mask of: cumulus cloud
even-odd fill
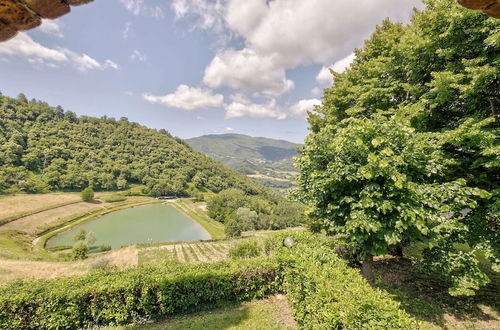
[[[159,20],[164,18],[164,13],[163,9],[159,6],[152,6],[144,2],[144,0],[121,0],[121,2],[125,7],[129,11],[136,16],[141,15],[155,18]]]
[[[144,62],[147,60],[147,56],[139,51],[140,50],[134,49],[129,57],[131,61],[137,61]]]
[[[232,102],[224,107],[225,113],[226,111],[225,118],[228,119],[245,117],[256,118],[272,118],[280,120],[284,119],[288,116],[278,106],[275,99],[270,100],[266,103],[259,104],[253,103],[246,97],[240,94],[235,94],[237,95],[232,95]]]
[[[61,30],[61,23],[57,20],[43,19],[41,24],[38,28],[39,30],[48,35],[59,38],[63,38],[64,36]]]
[[[331,83],[333,78],[330,69],[338,73],[343,73],[346,69],[350,67],[355,58],[355,54],[353,53],[338,61],[332,65],[333,66],[327,67],[323,66],[318,74],[317,73],[316,80],[317,82],[322,84],[327,83]]]
[[[307,99],[301,100],[290,107],[290,111],[293,116],[300,118],[305,118],[307,115],[307,111],[315,110],[314,109],[314,107],[321,104],[321,100],[315,98],[313,99]]]
[[[108,68],[119,69],[119,65],[109,59],[102,63],[86,54],[72,51],[66,48],[60,48],[52,49],[35,42],[30,36],[25,33],[19,33],[16,37],[6,42],[0,44],[0,54],[19,57],[24,57],[30,63],[39,67],[45,66],[50,67],[57,67],[64,64],[68,64],[73,65],[78,71],[85,72],[91,70],[103,70]]]
[[[244,49],[239,51],[233,50],[227,50],[220,53],[214,58],[205,70],[203,82],[210,87],[215,88],[223,86],[227,86],[240,91],[257,95],[274,96],[278,96],[287,92],[293,89],[294,85],[293,81],[286,79],[285,70],[277,65],[275,56],[260,56],[250,49]]]
[[[212,90],[186,86],[188,85],[179,85],[175,92],[162,96],[156,96],[146,93],[142,95],[144,99],[152,103],[160,104],[165,106],[177,108],[185,110],[193,110],[203,108],[221,107],[223,105],[224,97],[220,94],[213,94]]]

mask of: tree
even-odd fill
[[[326,230],[328,234],[344,236],[348,243],[360,249],[363,260],[362,274],[373,284],[372,257],[386,253],[405,242],[430,243],[446,234],[450,229],[458,226],[456,213],[466,207],[475,208],[474,196],[487,196],[486,192],[467,187],[464,180],[439,182],[434,174],[446,171],[448,161],[439,147],[443,143],[437,134],[416,132],[409,124],[410,118],[403,115],[388,116],[379,114],[370,119],[347,118],[336,125],[326,127],[320,133],[309,138],[298,163],[301,172],[298,181],[302,198],[310,207],[311,228],[316,231]]]
[[[469,294],[489,281],[478,265],[482,255],[498,272],[500,265],[498,226],[498,180],[500,152],[497,147],[498,125],[494,119],[498,112],[500,96],[500,28],[500,22],[458,7],[453,1],[438,0],[429,2],[424,10],[415,14],[410,26],[383,21],[362,49],[356,50],[356,60],[343,74],[333,73],[334,85],[324,90],[324,102],[309,117],[311,132],[298,163],[302,171],[299,180],[301,198],[307,203],[313,229],[342,233],[352,244],[361,245],[366,256],[409,244],[407,240],[424,243],[419,263],[431,270],[437,270],[452,280],[451,294]],[[442,202],[453,199],[448,208]],[[391,130],[391,124],[402,132]],[[404,217],[393,217],[395,211]],[[418,207],[432,202],[426,208]],[[443,197],[438,199],[441,188]],[[460,206],[470,203],[473,207]],[[460,212],[470,208],[468,213]]]
[[[82,200],[87,202],[93,200],[94,196],[94,192],[92,188],[90,187],[86,187],[88,188],[83,189],[80,194],[82,199]]]
[[[83,260],[87,258],[88,256],[89,250],[85,242],[83,241],[79,241],[75,243],[72,250],[73,258],[76,260]]]
[[[230,219],[225,225],[224,231],[227,238],[232,238],[241,237],[242,232],[243,230],[241,224],[235,219]]]
[[[236,216],[235,220],[238,221],[244,231],[253,230],[255,229],[258,220],[258,216],[257,212],[253,211],[248,208],[243,207],[239,207],[236,212]]]
[[[75,242],[82,241],[84,241],[86,238],[87,234],[86,230],[82,228],[77,232],[73,238]]]
[[[25,94],[23,93],[19,93],[17,97],[17,99],[19,102],[26,103],[27,105],[28,101],[28,100]]]

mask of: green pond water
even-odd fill
[[[167,204],[151,204],[122,210],[110,213],[72,228],[53,237],[47,241],[47,247],[70,246],[74,244],[74,236],[81,228],[94,234],[96,241],[92,246],[99,246],[105,244],[109,245],[114,249],[127,245],[143,243],[155,243],[169,241],[193,241],[197,240],[210,239],[210,235],[199,225],[191,219],[180,212],[172,206]]]

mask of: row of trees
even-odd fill
[[[262,187],[244,176],[199,153],[195,152],[181,140],[173,137],[165,130],[153,130],[129,121],[124,117],[119,120],[107,117],[97,118],[82,116],[78,117],[72,112],[63,110],[60,106],[50,107],[47,103],[34,100],[28,102],[25,96],[21,95],[16,99],[0,95],[0,193],[10,193],[21,191],[33,193],[54,190],[64,190],[79,191],[88,186],[98,190],[120,190],[128,188],[132,184],[144,185],[144,192],[153,196],[166,195],[189,195],[190,186],[217,192],[234,186],[251,194],[262,193]]]
[[[322,105],[309,115],[310,132],[297,164],[301,171],[298,178],[299,198],[308,205],[309,225],[314,231],[324,231],[343,239],[363,260],[363,272],[369,280],[373,279],[371,264],[373,256],[412,250],[415,262],[431,271],[439,271],[451,280],[450,294],[469,295],[489,281],[488,272],[500,270],[500,229],[498,117],[500,102],[500,21],[458,7],[453,0],[428,1],[426,9],[415,14],[410,25],[406,26],[385,20],[362,48],[356,51],[356,58],[350,69],[341,74],[333,72],[334,86],[325,89]]]
[[[289,201],[280,196],[269,193],[261,195],[247,195],[244,191],[232,188],[222,191],[208,200],[207,207],[209,216],[214,219],[225,224],[227,237],[233,237],[240,236],[242,231],[257,230],[272,230],[283,229],[289,227],[298,226],[303,224],[303,205],[296,202]]]

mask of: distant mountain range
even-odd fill
[[[218,134],[216,135],[206,135],[186,140],[187,143],[195,150],[219,161],[228,166],[241,172],[267,186],[279,189],[286,189],[293,186],[295,177],[297,171],[293,166],[293,157],[298,155],[297,149],[300,145],[288,141],[259,137],[255,137],[239,134]]]

